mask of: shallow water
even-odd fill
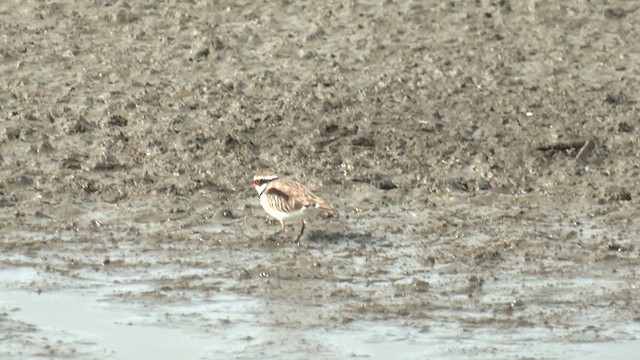
[[[577,248],[592,248],[591,239],[605,231],[600,220],[581,218],[583,230],[557,243],[554,234],[565,234],[561,212],[552,217],[556,225],[513,228],[504,223],[492,228],[475,228],[470,205],[442,207],[438,213],[410,213],[405,221],[411,226],[411,219],[429,216],[431,223],[460,221],[453,233],[440,227],[425,235],[411,229],[402,234],[377,234],[387,221],[397,221],[398,210],[388,210],[385,216],[340,220],[338,228],[357,220],[359,228],[374,230],[344,237],[315,229],[298,247],[288,238],[239,237],[243,222],[217,223],[213,220],[202,220],[198,212],[170,222],[149,222],[130,214],[149,213],[145,206],[121,208],[84,204],[85,212],[70,226],[22,230],[17,225],[5,233],[4,244],[13,244],[13,252],[4,257],[0,271],[0,304],[9,328],[27,327],[30,331],[17,331],[4,340],[3,358],[31,357],[116,359],[139,358],[240,358],[300,358],[312,353],[315,358],[454,358],[597,358],[604,354],[629,355],[638,345],[638,320],[631,317],[637,306],[638,284],[635,256],[628,252],[609,252],[590,258],[574,253]],[[473,212],[482,219],[492,218],[510,207],[474,205]],[[547,234],[529,239],[521,236],[538,232]],[[317,225],[332,220],[318,218],[312,222]]]
[[[297,324],[288,325],[284,319],[272,326],[275,309],[262,301],[235,294],[218,294],[207,301],[181,302],[166,304],[112,302],[110,294],[133,290],[128,286],[96,290],[90,289],[43,292],[4,289],[0,294],[0,307],[11,321],[33,325],[35,331],[28,335],[13,335],[15,340],[25,341],[27,346],[5,349],[3,356],[7,358],[72,358],[119,359],[142,358],[173,359],[177,357],[198,359],[213,358],[254,358],[258,356],[273,358],[303,358],[303,353],[314,354],[314,358],[332,358],[361,357],[381,359],[386,358],[484,358],[488,356],[505,359],[518,357],[596,359],[606,355],[612,358],[632,358],[640,342],[635,340],[568,342],[559,339],[564,331],[525,328],[519,331],[501,331],[481,325],[476,329],[463,328],[454,319],[460,316],[472,318],[479,314],[462,314],[445,310],[435,312],[429,321],[359,321],[340,325],[304,327]],[[6,271],[2,272],[2,280],[9,276],[17,283],[27,280],[26,271]],[[636,324],[615,326],[627,336],[639,333]],[[43,347],[25,353],[35,345]]]

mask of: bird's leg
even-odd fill
[[[275,234],[274,232],[274,236],[277,235],[278,235],[284,232],[285,231],[285,227],[284,222],[280,221],[281,225],[279,231],[278,230]]]
[[[305,225],[304,218],[301,222],[301,231],[296,240],[296,243],[299,244],[299,241],[303,234],[305,229]]]

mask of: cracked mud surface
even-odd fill
[[[0,4],[0,250],[0,358],[44,357],[66,359],[216,357],[338,358],[351,357],[582,358],[631,354],[638,344],[640,313],[638,225],[640,188],[639,118],[640,9],[631,2],[615,1],[578,4],[568,1],[522,5],[511,2],[338,1],[320,5],[303,2],[48,2],[29,1]],[[254,172],[265,168],[305,183],[340,209],[340,219],[313,217],[299,247],[292,242],[294,231],[274,238],[277,223],[268,219],[249,185]]]

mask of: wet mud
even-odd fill
[[[0,330],[0,357],[8,359],[247,358],[465,358],[530,359],[631,357],[640,344],[639,235],[640,159],[639,74],[640,10],[633,2],[348,1],[330,2],[143,1],[9,2],[0,4]],[[296,245],[297,226],[282,235],[273,235],[280,225],[264,213],[250,184],[254,173],[264,168],[302,182],[338,207],[340,217],[318,216],[308,220],[307,232]]]

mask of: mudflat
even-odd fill
[[[348,1],[325,2],[149,1],[12,1],[0,3],[0,331],[0,355],[3,359],[260,358],[464,358],[526,359],[634,357],[640,344],[640,222],[640,70],[640,7],[629,1],[493,1]],[[297,229],[273,236],[279,224],[264,213],[250,184],[254,173],[265,168],[301,182],[337,206],[341,217],[313,217],[299,245],[294,242]]]

